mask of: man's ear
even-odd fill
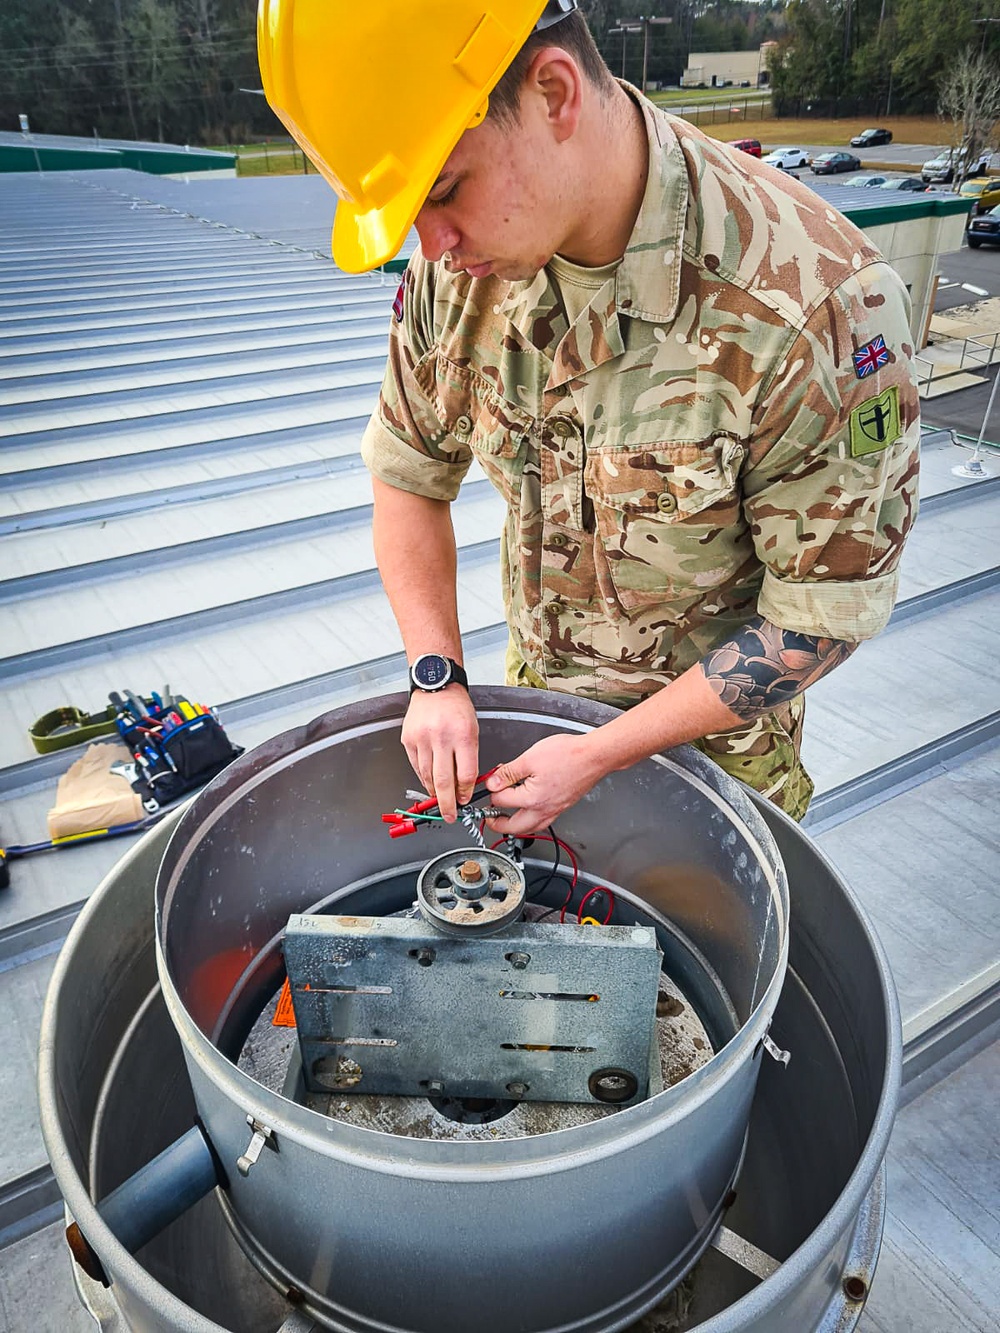
[[[584,77],[574,58],[562,48],[553,46],[540,49],[533,59],[526,74],[522,91],[522,104],[526,97],[534,96],[557,142],[563,142],[572,137],[578,126],[581,115]]]

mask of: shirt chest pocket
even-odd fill
[[[519,495],[527,444],[533,419],[520,408],[504,399],[491,384],[470,368],[457,365],[436,351],[418,368],[418,382],[437,412],[444,430],[462,446],[470,448],[489,478],[509,503],[515,503]]]
[[[593,505],[597,542],[595,554],[601,590],[627,613],[701,594],[727,581],[745,558],[746,527],[740,504],[739,470],[747,451],[733,438],[719,436],[703,442],[664,442],[632,448],[603,448],[588,455],[585,470],[585,490]]]

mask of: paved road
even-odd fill
[[[884,163],[912,166],[917,174],[924,163],[942,151],[940,145],[904,144],[900,143],[865,149],[852,148],[846,141],[838,144],[806,146],[806,151],[812,156],[823,152],[838,151],[848,151],[861,158],[864,163],[874,166]],[[768,148],[780,146],[798,146],[793,141],[773,139],[768,135],[766,141]],[[992,164],[993,169],[1000,169],[1000,155],[994,157]],[[738,129],[733,125],[733,138],[737,137]]]
[[[1000,246],[983,247],[972,252],[965,245],[959,250],[939,257],[940,282],[935,303],[936,311],[943,312],[954,307],[990,297],[1000,296]]]
[[[970,252],[964,245],[960,250],[939,256],[939,269],[941,277],[934,309],[942,313],[957,306],[1000,295],[1000,247],[986,247]],[[922,418],[926,424],[959,430],[974,437],[978,436],[989,401],[993,380],[989,376],[984,383],[949,394],[942,398],[927,401],[922,407]],[[1000,403],[995,402],[986,430],[986,439],[1000,440]]]

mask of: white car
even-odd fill
[[[805,150],[798,148],[784,148],[777,149],[763,157],[762,161],[781,170],[790,170],[807,167],[809,163],[809,156]]]
[[[921,170],[921,178],[925,184],[947,184],[953,181],[957,170],[962,178],[988,173],[992,160],[992,153],[985,149],[968,165],[965,161],[965,154],[952,149],[943,151],[934,158],[924,163]]]

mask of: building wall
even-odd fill
[[[881,251],[907,285],[912,303],[910,324],[916,350],[922,349],[934,297],[939,255],[960,248],[967,215],[958,213],[942,216],[931,216],[865,226],[862,213],[852,219]]]
[[[724,80],[736,86],[748,81],[751,86],[757,87],[759,73],[766,73],[763,56],[760,50],[713,52],[692,52],[681,81],[682,86],[689,87],[704,84],[708,86],[723,86]]]

